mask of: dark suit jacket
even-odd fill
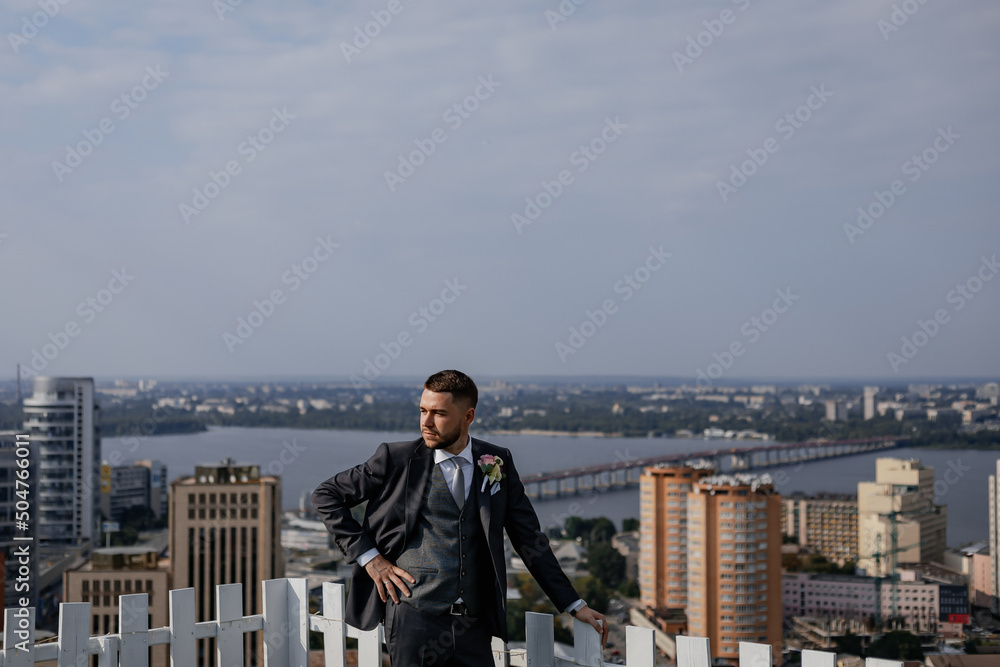
[[[353,578],[347,600],[346,619],[349,624],[364,630],[370,630],[383,620],[385,608],[367,571],[355,561],[373,547],[394,564],[405,546],[421,509],[425,490],[434,465],[433,451],[420,439],[406,442],[382,443],[367,462],[333,476],[321,484],[312,495],[313,505],[349,563],[354,563]],[[471,442],[474,472],[468,503],[475,503],[494,570],[488,574],[493,581],[483,581],[484,590],[494,589],[495,611],[485,619],[494,635],[506,640],[506,566],[503,547],[503,532],[505,528],[516,552],[560,612],[579,598],[552,552],[515,467],[509,450],[474,438]],[[477,463],[483,454],[499,456],[503,459],[502,471],[507,475],[500,483],[499,492],[491,495],[490,485],[481,493],[483,474]],[[364,501],[369,501],[361,524],[353,518],[350,508]]]

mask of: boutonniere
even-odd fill
[[[500,488],[500,481],[507,476],[502,471],[503,460],[499,457],[490,455],[482,455],[478,461],[478,465],[483,474],[483,480],[481,492],[485,491],[487,484],[492,483],[490,494],[492,495],[498,492]]]

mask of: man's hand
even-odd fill
[[[416,580],[406,571],[394,565],[381,555],[377,555],[365,565],[365,569],[373,580],[382,602],[386,602],[387,596],[391,597],[394,603],[399,604],[398,588],[405,596],[410,597],[410,591],[403,581],[405,579],[414,584]]]
[[[585,605],[578,610],[575,616],[576,619],[590,624],[602,637],[602,647],[606,645],[609,632],[608,624],[604,615],[597,612],[588,606]]]

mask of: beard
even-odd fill
[[[424,439],[425,444],[432,449],[446,449],[457,442],[461,435],[461,427],[459,426],[452,431],[445,433],[439,433],[435,431],[438,439],[437,441],[428,441],[425,435]]]

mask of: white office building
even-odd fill
[[[25,429],[30,437],[31,446],[36,448],[39,462],[38,481],[38,528],[42,549],[56,551],[92,544],[99,535],[100,450],[99,407],[95,401],[94,383],[92,378],[35,377],[33,396],[24,400]]]

